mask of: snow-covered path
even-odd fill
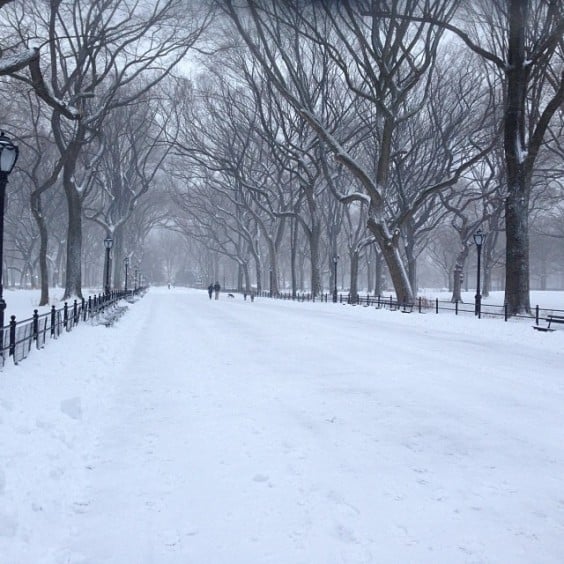
[[[3,374],[0,398],[0,438],[8,447],[0,456],[0,564],[224,564],[265,564],[521,562],[555,563],[564,561],[564,379],[562,375],[564,332],[540,335],[523,324],[411,315],[323,304],[299,304],[270,301],[244,302],[240,297],[210,302],[204,292],[154,289],[112,328],[85,328],[70,334]]]

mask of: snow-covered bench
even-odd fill
[[[107,309],[102,313],[99,323],[105,325],[106,327],[110,327],[127,311],[128,307],[126,306],[117,306]]]
[[[547,322],[547,326],[541,326],[537,325],[533,326],[534,329],[545,332],[550,331],[556,330],[551,328],[551,324],[555,323],[558,324],[564,324],[564,316],[560,315],[548,314],[545,319]]]

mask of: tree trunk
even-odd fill
[[[464,278],[464,269],[469,251],[469,246],[463,242],[462,247],[456,258],[453,274],[452,286],[453,292],[451,299],[451,303],[459,302],[463,302],[461,295],[462,285]]]
[[[31,208],[33,215],[38,227],[40,239],[39,254],[40,283],[41,291],[39,306],[44,306],[49,304],[49,278],[47,254],[48,250],[48,232],[45,220],[42,214],[41,203],[41,198],[39,194],[31,196]]]
[[[257,293],[263,292],[262,291],[262,266],[260,261],[258,257],[255,256],[255,271],[257,287]]]
[[[350,254],[350,295],[352,304],[358,302],[358,279],[359,259],[359,255],[358,251],[352,251]]]
[[[491,269],[488,263],[487,259],[484,264],[483,273],[483,291],[482,293],[483,297],[488,297],[490,293],[491,287],[491,281],[492,277],[491,273]]]
[[[405,230],[405,235],[407,243],[405,246],[405,250],[408,274],[409,279],[412,289],[417,287],[417,259],[415,255],[415,239],[412,226],[407,223]]]
[[[112,254],[113,262],[112,275],[113,273],[112,282],[112,288],[118,290],[122,289],[124,285],[124,266],[123,262],[124,254],[124,239],[123,235],[124,229],[123,223],[116,226],[112,235],[113,241]]]
[[[368,294],[372,294],[372,289],[374,286],[373,282],[372,261],[369,259],[367,262],[367,267],[366,286]]]
[[[375,237],[389,272],[396,293],[396,297],[399,303],[403,305],[409,305],[413,304],[415,300],[408,276],[399,252],[398,246],[399,232],[395,232],[392,237],[387,226],[383,222],[378,223],[371,217],[368,222],[368,226]]]
[[[248,269],[243,263],[239,263],[237,273],[237,286],[236,288],[239,293],[245,289],[246,293],[250,291],[249,284]],[[247,270],[247,272],[244,271]]]
[[[252,291],[252,287],[251,280],[248,263],[244,262],[240,264],[239,272],[242,278],[240,289],[243,289],[243,283],[244,285],[244,291],[249,295]]]
[[[384,265],[381,253],[375,250],[375,275],[374,294],[377,296],[381,296],[383,293],[384,287],[383,289],[384,274],[383,267]]]
[[[290,255],[291,263],[291,282],[292,298],[295,299],[297,291],[297,277],[296,264],[297,256],[298,236],[299,224],[294,217],[292,218],[291,225],[291,257]]]
[[[269,289],[272,296],[276,296],[279,292],[278,285],[278,270],[277,255],[274,243],[272,239],[267,239],[268,243],[270,259]]]
[[[528,221],[529,212],[528,208],[529,200],[517,191],[510,191],[506,199],[505,211],[506,219],[506,271],[505,302],[508,307],[508,313],[512,315],[523,313],[530,313],[529,282],[529,244]]]
[[[504,120],[504,147],[508,187],[505,208],[506,248],[506,272],[505,299],[509,314],[530,313],[529,282],[529,240],[528,227],[530,179],[524,165],[526,161],[526,133],[525,121],[528,75],[529,71],[525,59],[525,34],[528,17],[528,1],[518,0],[508,0],[509,33],[508,42],[508,63],[506,71],[506,104]]]
[[[312,221],[312,228],[308,238],[310,250],[311,281],[311,292],[313,296],[318,296],[321,291],[320,260],[319,244],[320,236],[320,228],[316,221]]]
[[[63,299],[67,300],[74,296],[78,298],[82,298],[82,279],[81,268],[82,246],[82,204],[79,196],[76,191],[72,182],[64,181],[65,193],[67,198],[68,212],[67,248],[65,290]]]
[[[452,288],[452,292],[451,303],[455,303],[457,302],[464,303],[461,295],[463,278],[464,276],[464,266],[457,263],[453,269]]]

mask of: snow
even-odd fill
[[[38,48],[32,46],[32,48],[16,53],[9,55],[2,56],[0,51],[0,76],[15,72],[28,65],[30,61],[37,57]]]
[[[447,314],[411,314],[335,304],[233,299],[209,300],[205,291],[154,288],[111,328],[83,325],[15,366],[8,362],[0,376],[0,556],[1,564],[274,563],[279,564],[529,562],[558,563],[564,561],[564,330],[539,334],[526,322],[508,322]],[[15,291],[7,296],[8,306],[17,302]]]

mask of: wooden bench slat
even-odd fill
[[[564,315],[549,314],[543,319],[547,322],[547,326],[545,327],[537,325],[533,326],[534,329],[539,331],[546,332],[552,332],[556,330],[551,328],[551,323],[557,323],[564,324]]]

